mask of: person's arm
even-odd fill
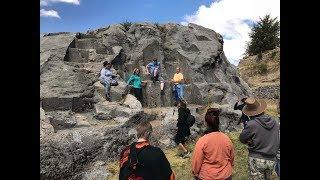
[[[133,77],[132,74],[127,82],[128,85],[130,85],[130,84],[133,79]]]
[[[184,108],[178,108],[178,121],[182,122],[185,118],[186,115],[184,110],[182,109]]]
[[[204,157],[203,150],[203,145],[201,141],[199,139],[195,146],[192,158],[192,172],[194,176],[198,177],[203,161]]]
[[[239,137],[240,142],[244,144],[247,144],[250,139],[251,141],[252,134],[251,129],[249,125],[246,125],[242,131]]]
[[[239,110],[239,106],[238,105],[239,101],[237,101],[234,106],[234,110]]]
[[[112,77],[112,75],[113,75],[111,70],[106,70],[104,74],[105,74],[105,77],[109,78],[107,77]]]
[[[231,144],[230,155],[230,159],[232,167],[234,167],[234,147],[232,143]]]
[[[150,74],[149,69],[149,65],[150,63],[146,65],[146,69],[148,76]]]
[[[185,83],[183,74],[181,72],[181,78],[179,82],[180,83]]]
[[[105,79],[106,78],[105,75],[105,69],[103,68],[100,72],[100,77],[101,79]]]
[[[165,155],[163,151],[159,148],[159,162],[157,163],[159,168],[158,171],[159,169],[159,173],[158,175],[164,179],[165,179],[166,176],[168,179],[169,180],[174,180],[175,178],[174,174],[171,168],[170,164]]]

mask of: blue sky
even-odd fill
[[[54,17],[48,17],[41,16],[40,21],[40,33],[51,32],[58,32],[62,31],[73,32],[82,32],[88,30],[88,28],[94,29],[106,26],[107,25],[122,22],[126,20],[134,22],[142,22],[146,21],[151,22],[156,22],[160,23],[173,22],[179,23],[184,20],[185,15],[195,12],[201,5],[205,5],[209,6],[214,0],[80,0],[79,5],[74,4],[72,0],[65,2],[53,2],[56,0],[43,0],[49,3],[45,6],[40,6],[40,9],[43,9],[47,11],[52,10],[56,11],[60,18]]]
[[[213,30],[220,34],[224,37],[224,51],[228,59],[232,64],[237,65],[244,54],[246,44],[249,40],[249,34],[252,24],[267,14],[276,17],[280,20],[280,0],[40,0],[40,33],[57,32],[84,32],[89,29],[97,29],[112,24],[123,22],[127,20],[133,22],[153,22],[164,23],[173,22],[185,25],[189,23],[194,23]]]

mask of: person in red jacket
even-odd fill
[[[192,159],[192,170],[193,174],[197,180],[231,180],[232,172],[234,164],[234,147],[231,141],[228,136],[223,133],[219,131],[219,118],[220,110],[217,108],[211,108],[207,110],[205,117],[205,121],[207,126],[205,133],[196,143]]]

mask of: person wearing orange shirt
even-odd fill
[[[176,73],[174,75],[173,79],[171,81],[174,85],[173,84],[173,89],[174,97],[177,104],[180,101],[185,100],[183,99],[184,93],[184,88],[185,84],[184,83],[184,79],[183,74],[179,71],[181,71],[180,67],[177,67],[176,69]]]
[[[192,161],[192,170],[193,174],[197,180],[231,180],[232,172],[234,164],[234,147],[231,141],[228,136],[223,133],[219,131],[219,118],[220,110],[217,108],[211,108],[206,111],[205,120],[207,127],[205,134],[197,141],[193,154]]]

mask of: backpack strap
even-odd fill
[[[129,157],[128,162],[129,160],[129,166],[133,168],[134,169],[136,169],[136,165],[139,163],[138,158],[138,156],[142,151],[143,150],[150,145],[148,143],[144,144],[143,145],[142,147],[137,149],[136,147],[137,145],[136,141],[135,143],[130,144],[130,150]]]

